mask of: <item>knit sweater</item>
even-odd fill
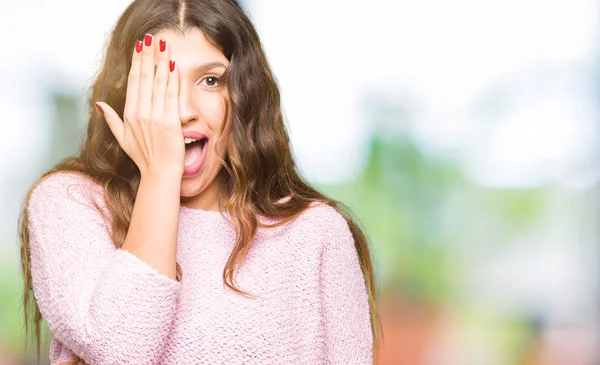
[[[162,274],[131,252],[115,247],[110,237],[111,227],[95,207],[94,202],[108,214],[102,186],[76,173],[59,172],[43,179],[32,191],[28,205],[31,271],[34,292],[41,314],[52,334],[49,359],[54,364],[82,359],[88,364],[181,364],[372,364],[372,336],[367,293],[352,235],[343,216],[330,206],[314,203],[292,222],[277,228],[259,228],[246,258],[236,276],[236,287],[257,297],[253,298],[236,293],[224,285],[222,273],[235,242],[235,231],[228,214],[180,206],[177,246],[177,258],[182,271],[182,280],[178,281]],[[264,217],[258,218],[265,223],[275,222]]]

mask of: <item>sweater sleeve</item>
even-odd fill
[[[95,195],[102,195],[101,186],[75,174],[60,172],[45,178],[31,192],[27,210],[29,233],[31,272],[34,294],[41,313],[54,337],[88,364],[156,364],[159,360],[171,328],[181,283],[160,273],[138,257],[128,251],[115,248],[109,234],[109,228],[99,211],[94,208],[89,192],[95,188],[100,188]]]
[[[342,215],[334,210],[326,236],[326,240],[323,246],[321,266],[321,285],[323,301],[327,355],[327,364],[363,365],[368,364],[373,364],[372,347],[373,343],[368,296],[353,237],[347,223]]]

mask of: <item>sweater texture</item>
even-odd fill
[[[235,230],[227,213],[180,207],[177,246],[177,258],[182,270],[182,280],[178,281],[162,274],[131,252],[115,247],[110,237],[111,227],[94,205],[108,213],[100,185],[75,172],[58,172],[44,179],[32,191],[28,205],[31,270],[35,299],[52,335],[49,357],[51,364],[83,360],[88,364],[166,364],[372,364],[372,336],[367,293],[352,235],[343,216],[332,207],[314,203],[292,222],[277,228],[258,228],[249,251],[236,276],[236,287],[257,297],[253,298],[235,292],[224,285],[222,273],[235,242]],[[276,222],[263,217],[258,218],[265,223]]]

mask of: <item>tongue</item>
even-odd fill
[[[186,145],[186,147],[184,161],[184,165],[189,167],[190,166],[197,161],[197,160],[200,156],[202,151],[202,149],[201,145],[199,141]]]

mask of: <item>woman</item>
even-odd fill
[[[372,264],[365,235],[351,219],[337,209],[342,205],[312,189],[296,172],[280,107],[280,95],[253,25],[237,4],[230,0],[136,0],[125,10],[112,33],[103,65],[93,85],[88,105],[91,111],[86,138],[78,156],[69,158],[52,168],[30,189],[20,222],[22,264],[25,280],[25,316],[32,304],[39,352],[39,324],[43,317],[53,335],[50,351],[51,363],[128,364],[372,364],[372,350],[379,340]]]

